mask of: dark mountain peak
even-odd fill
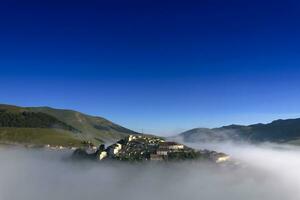
[[[201,141],[226,140],[226,139],[233,140],[244,140],[256,142],[262,142],[266,141],[275,142],[285,142],[294,141],[300,139],[300,119],[298,118],[296,119],[279,119],[267,124],[260,123],[247,126],[233,124],[228,126],[224,126],[219,128],[209,129],[193,129],[185,132],[179,135],[183,136],[186,141],[191,142]]]
[[[270,124],[278,124],[291,123],[295,123],[299,122],[300,124],[300,118],[296,118],[294,119],[287,119],[283,120],[285,119],[280,119],[272,121]]]
[[[188,130],[180,134],[181,135],[193,134],[196,133],[209,132],[212,130],[208,128],[193,128],[195,129]]]
[[[247,127],[243,125],[231,124],[232,125],[223,126],[219,128],[216,129],[236,129],[244,127]]]

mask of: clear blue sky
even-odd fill
[[[234,123],[245,124],[268,121],[279,118],[300,117],[300,1],[292,1],[243,1],[206,0],[200,1],[126,1],[122,0],[74,1],[25,1],[3,0],[0,7],[0,103],[14,104],[22,106],[48,106],[73,109],[90,114],[102,116],[134,130],[163,134],[170,134],[194,127],[212,127]]]

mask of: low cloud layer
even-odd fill
[[[67,159],[71,152],[30,151],[26,150],[0,148],[0,200],[12,200],[16,199],[29,200],[36,200],[40,199],[47,200],[59,199],[70,200],[94,199],[111,200],[121,199],[125,200],[176,199],[242,200],[262,199],[267,200],[300,200],[300,187],[300,148],[270,144],[255,146],[247,144],[217,143],[219,144],[193,144],[193,147],[215,149],[230,154],[242,163],[239,167],[216,167],[210,164],[193,162],[174,164],[160,164],[150,163],[146,164],[94,163],[72,162]]]

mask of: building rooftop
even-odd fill
[[[181,144],[179,144],[175,142],[162,142],[158,145],[163,146],[179,145],[183,145]]]

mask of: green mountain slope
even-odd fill
[[[36,107],[32,108],[26,108],[31,111],[44,113],[54,117],[67,124],[81,131],[80,137],[83,139],[96,140],[110,141],[114,141],[124,137],[130,134],[139,134],[135,132],[113,123],[103,118],[99,117],[90,116],[76,111],[70,110],[55,109],[47,107]]]
[[[55,135],[59,133],[80,141],[90,141],[96,144],[104,142],[110,142],[118,140],[130,134],[139,134],[135,132],[120,126],[100,117],[89,116],[79,112],[70,110],[57,109],[46,107],[20,107],[8,105],[0,105],[0,126],[2,129],[2,133],[6,128],[10,134],[15,131],[18,132],[17,136],[20,136],[22,128],[29,134],[31,131],[35,137],[37,130],[41,132],[46,132],[48,135],[51,131]]]
[[[67,130],[75,132],[78,131],[73,127],[61,121],[50,115],[40,112],[31,112],[27,110],[21,109],[17,110],[15,106],[13,111],[11,110],[7,107],[5,108],[0,106],[0,127],[13,127],[34,128],[55,128]]]
[[[257,124],[246,126],[238,125],[234,125],[226,126],[218,128],[210,129],[198,128],[194,129],[184,132],[178,135],[188,142],[202,142],[211,141],[234,140],[244,140],[254,142],[266,142],[264,141],[276,142],[299,143],[300,137],[300,119],[289,119],[287,120],[277,120],[272,122],[268,124]]]
[[[59,129],[39,128],[16,128],[6,127],[4,128],[0,128],[0,143],[9,144],[19,144],[39,146],[49,145],[54,146],[75,147],[79,147],[84,145],[81,140],[74,136],[72,132],[67,131]]]

